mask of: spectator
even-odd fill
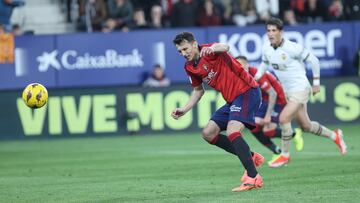
[[[132,29],[142,29],[151,28],[151,27],[146,20],[145,14],[145,10],[144,12],[143,8],[136,8],[134,12],[132,21],[129,24],[129,28]]]
[[[279,0],[265,0],[267,1],[261,0],[255,0],[255,5],[256,11],[259,17],[259,19],[261,22],[265,22],[269,20],[271,17],[275,17],[279,16]]]
[[[358,0],[344,0],[344,8],[345,16],[347,20],[360,20],[360,1]]]
[[[344,14],[343,5],[341,0],[333,0],[328,9],[329,20],[331,21],[335,21],[344,20],[345,18]]]
[[[82,31],[101,31],[102,27],[103,24],[107,16],[106,4],[104,0],[79,0],[79,14],[78,25],[78,29]]]
[[[304,16],[306,19],[306,23],[311,23],[322,22],[326,20],[327,20],[327,16],[326,5],[324,1],[322,0],[309,0],[305,2],[305,11]]]
[[[150,18],[151,9],[154,4],[160,4],[160,0],[131,0],[132,4],[134,8],[142,8],[144,12],[146,20],[149,20]]]
[[[160,4],[162,8],[163,11],[163,15],[164,19],[168,22],[170,22],[172,10],[173,10],[173,5],[177,2],[179,1],[177,0],[160,0]]]
[[[11,26],[10,19],[14,8],[20,6],[24,5],[24,0],[0,0],[0,24],[3,24],[5,28],[6,31],[11,31]]]
[[[18,24],[14,24],[12,27],[12,32],[14,36],[20,36],[24,34],[23,30],[21,28]]]
[[[285,11],[285,10],[289,9],[293,10],[297,20],[297,22],[302,23],[306,23],[307,21],[306,13],[305,9],[306,5],[305,4],[306,0],[290,0],[286,1],[286,0],[281,4],[282,8],[281,11]],[[282,15],[283,16],[284,16],[283,12]]]
[[[238,1],[239,3],[234,6],[235,8],[233,17],[233,21],[236,25],[240,26],[244,26],[248,24],[252,24],[256,22],[258,18],[256,13],[255,4],[253,0],[245,0],[243,1]]]
[[[286,9],[285,11],[284,9],[283,16],[283,17],[285,25],[291,25],[289,26],[297,25],[298,23],[296,18],[295,15],[294,11],[291,9]]]
[[[170,22],[167,20],[165,15],[163,15],[162,7],[159,5],[156,4],[152,6],[150,16],[150,25],[154,28],[161,28],[168,27],[170,26]]]
[[[232,19],[234,12],[235,8],[237,8],[237,0],[222,0],[221,3],[223,8],[222,19],[222,24],[225,25],[233,25],[233,21]]]
[[[128,0],[108,0],[107,2],[108,12],[109,18],[106,20],[105,25],[103,29],[104,32],[110,32],[116,29],[121,29],[126,27],[132,19],[133,17],[133,7],[132,3]]]
[[[221,16],[220,12],[214,5],[214,4],[213,0],[204,0],[199,8],[198,12],[197,21],[197,25],[202,26],[217,26],[221,25]]]
[[[144,81],[143,86],[148,87],[165,87],[170,85],[170,81],[166,76],[164,70],[161,66],[162,65],[156,64],[154,67],[153,71],[150,77]]]
[[[196,25],[196,12],[198,7],[197,2],[198,1],[188,0],[179,0],[178,2],[174,4],[173,9],[171,15],[171,25],[174,27],[191,27]]]
[[[73,3],[75,3],[71,0],[60,0],[60,2],[63,8],[66,13],[66,20],[68,23],[72,22],[73,18],[72,20],[72,14],[71,16],[72,12],[71,14]],[[77,3],[79,3],[78,1]]]

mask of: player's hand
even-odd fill
[[[173,110],[171,114],[172,117],[177,120],[179,118],[185,114],[185,111],[184,110],[180,108],[177,108]]]
[[[263,125],[267,125],[271,123],[271,115],[266,115],[263,119]]]
[[[200,52],[200,57],[205,56],[206,56],[210,55],[215,54],[214,49],[210,47],[203,47]]]
[[[313,95],[315,95],[320,92],[320,86],[318,85],[314,86],[312,86],[312,91]]]

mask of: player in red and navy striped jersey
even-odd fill
[[[210,143],[215,145],[237,156],[240,160],[245,169],[245,172],[240,186],[233,189],[236,192],[262,187],[262,178],[256,169],[256,166],[261,165],[265,159],[260,154],[256,153],[251,154],[250,148],[242,137],[241,131],[246,127],[251,129],[255,127],[255,114],[259,107],[261,100],[260,90],[257,83],[253,78],[228,52],[229,46],[222,43],[216,43],[199,45],[192,33],[186,32],[182,32],[177,35],[173,41],[178,51],[187,61],[184,68],[190,79],[193,90],[188,102],[183,107],[174,109],[171,115],[173,118],[177,119],[187,113],[200,100],[204,93],[203,82],[221,93],[227,103],[215,112],[202,132],[203,138]],[[221,130],[226,130],[227,136],[220,134]]]

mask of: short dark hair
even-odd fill
[[[243,55],[240,55],[234,58],[238,60],[239,59],[246,61],[247,63],[248,61],[247,57]]]
[[[282,20],[278,18],[273,17],[269,19],[266,23],[266,27],[269,25],[277,26],[275,27],[279,30],[283,30],[283,27],[284,25]]]
[[[163,69],[162,68],[162,67],[159,63],[155,63],[157,64],[154,64],[154,69],[159,68]]]
[[[185,41],[191,42],[195,41],[195,38],[193,34],[189,32],[182,32],[178,34],[177,34],[174,39],[173,42],[175,45],[179,45],[180,44],[184,41],[187,40]]]

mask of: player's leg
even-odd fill
[[[265,133],[265,132],[267,132],[262,129],[266,128],[261,125],[262,121],[262,118],[257,117],[255,118],[256,126],[255,128],[251,130],[251,132],[260,143],[262,144],[275,154],[280,154],[281,151],[280,148],[271,141],[270,137],[266,136]]]
[[[232,144],[226,135],[220,134],[220,132],[226,130],[229,117],[230,106],[229,104],[225,104],[220,108],[216,111],[213,114],[210,120],[206,126],[202,131],[202,137],[209,143],[219,147],[232,154],[236,155]]]
[[[254,161],[253,161],[249,146],[246,142],[242,137],[241,131],[246,127],[240,122],[235,120],[230,120],[228,124],[227,132],[229,139],[233,145],[236,153],[241,162],[245,169],[244,175],[241,178],[242,184],[238,187],[235,188],[231,191],[237,192],[242,191],[249,190],[262,187],[263,182],[262,178],[256,169]]]
[[[279,124],[282,131],[282,138],[281,142],[282,146],[281,151],[282,149],[281,155],[275,159],[270,162],[269,161],[269,166],[272,167],[279,167],[284,165],[288,163],[290,159],[290,148],[293,131],[291,124],[292,119],[295,117],[298,110],[301,104],[297,102],[289,101],[285,106],[283,110],[281,111],[279,119]]]
[[[264,125],[263,130],[262,128],[264,136],[271,140],[272,138],[277,137],[281,137],[281,130],[278,126],[278,125],[272,122],[271,123]],[[275,144],[275,143],[271,141],[274,144],[271,146],[271,150],[275,153],[273,154],[280,154],[281,152],[281,148]],[[279,136],[277,135],[278,133],[279,135]]]
[[[221,130],[220,127],[215,121],[211,120],[210,120],[202,132],[202,137],[209,143],[223,149],[228,152],[233,154],[236,155],[234,148],[232,144],[226,135],[220,134]]]
[[[270,138],[276,138],[274,137],[281,138],[281,129],[278,124],[279,124],[279,118],[280,114],[284,108],[285,106],[285,104],[275,104],[271,117],[271,123],[267,124],[265,124],[263,130],[265,135]]]
[[[264,134],[263,127],[263,118],[264,118],[268,107],[268,103],[266,102],[262,102],[258,110],[256,111],[255,116],[255,120],[256,126],[254,129],[250,130],[257,140],[266,147],[270,149],[273,153],[279,153],[279,148],[271,141],[270,137],[269,137]]]
[[[213,114],[210,120],[202,132],[202,135],[205,140],[211,144],[218,146],[220,148],[224,149],[224,150],[237,156],[234,150],[233,144],[230,141],[226,135],[220,134],[220,132],[226,130],[229,117],[230,106],[227,104],[225,104]],[[255,152],[251,152],[252,156],[254,162],[256,167],[258,167],[263,164],[264,160],[264,157],[263,157],[259,154]]]
[[[227,134],[230,140],[234,147],[236,153],[247,173],[242,183],[239,187],[233,189],[235,192],[253,189],[262,187],[262,177],[258,173],[255,167],[254,162],[252,158],[249,146],[243,138],[241,133],[245,127],[245,125],[251,129],[255,126],[255,113],[258,109],[261,101],[260,93],[260,89],[250,89],[250,90],[239,96],[232,102],[229,114],[229,121],[227,127]]]
[[[257,171],[254,164],[250,150],[249,146],[243,138],[241,133],[245,127],[241,122],[234,120],[230,120],[227,127],[227,135],[233,146],[236,154],[239,158],[241,162],[244,167],[248,172],[249,177],[254,177],[257,175]]]
[[[315,135],[322,136],[330,139],[333,140],[338,147],[340,151],[341,154],[346,154],[347,150],[347,147],[344,141],[342,131],[339,129],[333,131],[322,125],[316,121],[311,121],[307,112],[307,104],[304,104],[300,109],[298,112],[296,116],[296,120],[298,124],[305,132],[309,132]]]
[[[281,128],[277,125],[275,125],[279,123],[279,117],[284,108],[286,104],[276,104],[274,107],[274,109],[272,114],[271,121],[274,123],[271,123],[274,127],[269,130],[267,130],[267,126],[264,126],[265,135],[267,136],[274,137],[282,137],[281,134]],[[299,151],[300,151],[303,149],[304,143],[302,136],[302,131],[300,128],[297,128],[293,129],[294,133],[292,134],[292,138],[294,142],[296,150]]]
[[[267,124],[269,125],[264,125],[263,130],[265,136],[269,138],[281,138],[281,129],[277,124],[272,122],[273,123]]]

